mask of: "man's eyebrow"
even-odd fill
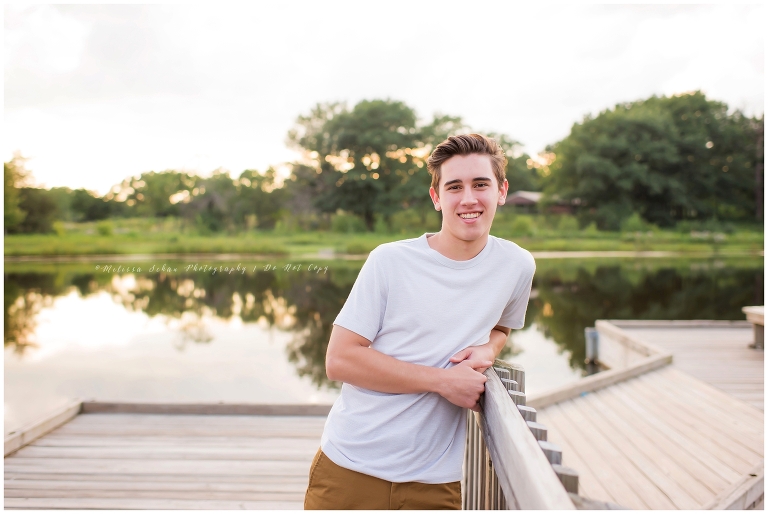
[[[491,181],[491,179],[487,177],[477,177],[472,180],[473,182],[482,181]],[[451,185],[455,183],[459,183],[463,182],[459,179],[455,179],[450,181],[449,181],[444,184],[444,187]]]

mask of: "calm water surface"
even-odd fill
[[[352,287],[362,262],[327,261],[317,262],[198,262],[198,269],[186,268],[190,263],[128,262],[121,265],[142,268],[142,272],[99,268],[94,264],[6,264],[4,280],[5,362],[5,431],[13,430],[72,398],[108,400],[171,402],[331,403],[338,395],[338,384],[328,381],[324,372],[324,357],[332,323]],[[763,265],[761,257],[733,260],[539,260],[524,330],[514,331],[502,357],[526,366],[529,394],[577,380],[584,372],[584,329],[598,319],[742,319],[741,306],[763,303]],[[147,271],[164,264],[171,270]],[[205,265],[231,268],[213,270]]]

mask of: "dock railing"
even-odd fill
[[[525,406],[525,382],[524,371],[521,367],[498,360],[485,373],[487,379],[480,412],[467,411],[467,442],[464,465],[463,494],[463,510],[529,509],[547,509],[574,510],[575,506],[568,493],[578,493],[578,477],[574,471],[562,465],[562,453],[557,445],[547,441],[547,428],[536,422],[536,410]]]

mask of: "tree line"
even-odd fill
[[[290,175],[284,180],[273,167],[264,172],[246,170],[234,178],[227,170],[215,170],[208,178],[176,170],[152,171],[125,180],[101,196],[84,189],[28,187],[30,176],[19,155],[4,164],[5,229],[7,233],[50,233],[54,221],[92,221],[121,217],[177,217],[203,233],[252,229],[271,230],[277,225],[307,230],[327,227],[331,215],[341,212],[354,217],[370,232],[378,222],[390,227],[395,214],[407,210],[424,220],[433,207],[426,192],[431,181],[425,163],[433,147],[449,135],[472,130],[460,117],[438,114],[423,122],[406,103],[390,100],[363,100],[352,107],[339,103],[323,103],[297,118],[286,142],[303,156],[290,165]],[[762,221],[763,133],[764,117],[748,117],[740,111],[729,112],[726,103],[707,99],[702,92],[656,98],[621,104],[573,124],[570,134],[535,158],[523,152],[518,142],[506,134],[486,133],[498,140],[508,157],[507,174],[511,190],[543,191],[543,206],[565,208],[576,215],[583,227],[593,222],[603,230],[614,230],[633,215],[663,227],[689,220]]]

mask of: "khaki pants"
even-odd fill
[[[415,482],[394,483],[341,467],[331,461],[322,451],[318,450],[310,469],[309,483],[304,504],[305,510],[325,510],[356,509],[381,510],[404,509],[408,510],[441,509],[461,510],[461,489],[460,482],[440,484],[427,484]]]

